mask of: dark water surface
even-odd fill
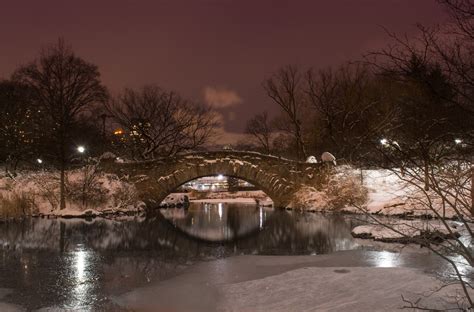
[[[187,209],[167,209],[148,217],[126,217],[112,220],[99,218],[90,221],[79,219],[50,219],[34,218],[16,222],[0,223],[0,302],[15,304],[29,310],[49,308],[60,308],[76,310],[121,310],[109,298],[133,289],[174,276],[195,262],[216,259],[234,255],[315,255],[360,248],[352,238],[350,232],[357,223],[344,216],[282,211],[241,204],[222,204],[193,204]]]

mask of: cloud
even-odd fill
[[[242,141],[248,141],[248,135],[242,133],[234,132],[230,132],[225,129],[225,120],[224,116],[220,113],[215,113],[215,122],[218,124],[215,130],[215,136],[213,141],[209,145],[211,146],[234,145]]]
[[[215,108],[225,108],[233,106],[238,104],[242,102],[241,98],[235,91],[228,89],[220,88],[216,88],[208,86],[204,88],[204,99],[207,104]]]

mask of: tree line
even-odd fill
[[[0,116],[0,162],[4,163],[7,174],[14,175],[20,163],[30,168],[53,167],[60,170],[60,207],[65,208],[65,171],[75,163],[79,163],[85,158],[97,156],[109,150],[120,156],[140,160],[146,160],[161,156],[169,156],[182,151],[201,148],[210,140],[216,125],[214,113],[210,107],[203,104],[183,99],[179,94],[151,85],[136,89],[126,89],[117,96],[112,97],[102,82],[98,67],[76,55],[63,39],[59,39],[57,43],[44,48],[36,59],[16,70],[8,80],[0,81],[0,109],[4,112]]]
[[[474,51],[473,4],[466,0],[438,0],[450,17],[449,23],[432,27],[418,26],[418,35],[410,38],[386,31],[391,43],[386,48],[366,53],[361,59],[348,62],[335,68],[315,69],[288,65],[281,68],[263,81],[263,88],[280,113],[271,118],[269,112],[262,112],[247,121],[246,133],[253,137],[253,148],[260,151],[303,160],[310,155],[319,155],[325,151],[329,151],[348,162],[365,165],[382,164],[388,151],[395,149],[426,162],[448,151],[457,152],[462,145],[466,151],[472,147],[474,124],[474,104],[473,55]]]
[[[200,148],[208,142],[216,125],[214,112],[209,106],[185,99],[175,92],[162,89],[154,85],[149,85],[134,89],[126,88],[116,96],[111,96],[102,82],[98,67],[77,56],[62,38],[57,43],[43,49],[37,58],[26,65],[19,67],[8,80],[0,81],[0,107],[4,113],[0,117],[0,161],[5,162],[7,170],[14,171],[20,163],[34,165],[40,158],[42,164],[55,164],[62,168],[77,157],[76,146],[86,145],[88,155],[95,156],[106,151],[113,151],[122,156],[140,160],[151,159],[160,156],[169,156],[185,150]]]

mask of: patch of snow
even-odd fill
[[[382,241],[405,241],[409,243],[410,239],[424,237],[428,238],[426,235],[430,233],[435,234],[437,238],[443,239],[448,238],[454,238],[453,235],[458,236],[460,235],[458,230],[451,226],[451,222],[448,223],[449,229],[440,221],[433,221],[407,220],[399,221],[389,223],[385,222],[386,226],[379,224],[362,225],[355,227],[352,231],[353,237],[371,239]]]
[[[429,297],[423,295],[429,293],[442,284],[438,280],[415,269],[403,268],[374,268],[348,267],[346,268],[305,268],[294,270],[278,275],[238,283],[223,285],[220,289],[224,299],[220,304],[220,309],[224,311],[326,311],[348,311],[352,312],[379,311],[395,311],[401,309],[404,305],[400,296],[413,300],[420,298],[419,306],[428,306],[442,310],[457,307],[457,292],[461,288],[455,285],[447,287]]]

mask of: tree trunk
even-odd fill
[[[424,165],[424,179],[425,184],[424,188],[426,192],[427,191],[430,189],[429,170],[428,161],[425,160]]]
[[[474,165],[471,169],[471,215],[474,216]]]
[[[60,171],[60,209],[64,209],[66,208],[65,197],[65,166],[64,161],[61,160]]]
[[[64,138],[63,131],[61,131],[60,148],[60,208],[61,210],[66,208],[65,193],[65,171],[66,163],[65,142]]]

